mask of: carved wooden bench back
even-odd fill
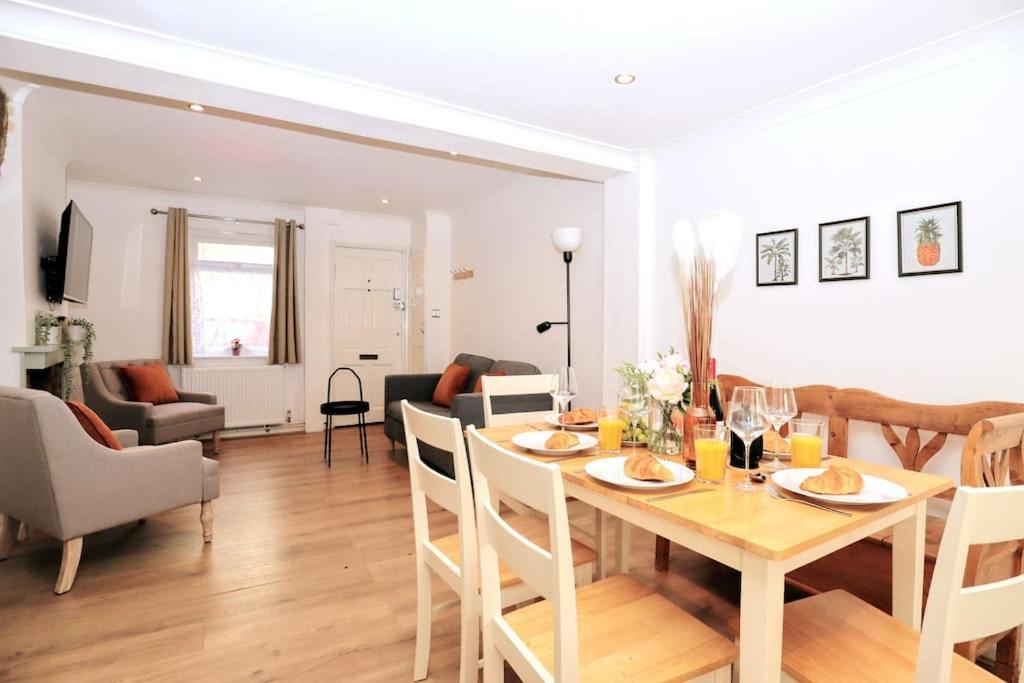
[[[941,450],[949,434],[967,436],[976,423],[986,419],[1024,412],[1024,403],[989,401],[956,405],[936,405],[905,402],[863,389],[851,388],[843,389],[826,385],[810,385],[795,388],[797,404],[800,411],[829,417],[829,453],[844,457],[848,455],[848,431],[850,419],[878,424],[883,435],[905,468],[920,471],[931,458]],[[738,375],[720,375],[718,379],[723,403],[727,401],[735,386],[761,386]],[[907,427],[908,431],[905,439],[900,439],[893,426]],[[922,445],[920,431],[936,432]]]

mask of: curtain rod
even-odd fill
[[[243,222],[252,224],[275,225],[275,221],[260,220],[228,217],[208,215],[194,214],[187,214],[189,218],[195,218],[216,220],[232,222]],[[167,215],[168,211],[160,210],[152,207],[150,211],[153,216],[158,214]],[[304,230],[306,225],[299,223],[297,228]]]

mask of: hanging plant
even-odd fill
[[[38,346],[48,345],[49,331],[52,327],[59,327],[60,323],[59,319],[55,314],[40,310],[35,313],[34,320],[34,344]]]
[[[81,341],[83,347],[83,362],[91,361],[93,357],[93,349],[95,338],[95,331],[94,326],[89,320],[80,317],[69,320],[69,325],[82,327],[85,332]]]

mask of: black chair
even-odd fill
[[[329,376],[326,402],[320,405],[320,413],[325,416],[324,459],[330,468],[333,448],[333,417],[338,416],[345,416],[356,415],[358,421],[360,449],[364,462],[368,464],[368,445],[366,435],[366,414],[370,408],[369,403],[364,400],[361,379],[355,371],[347,367],[339,367]],[[350,372],[357,380],[359,391],[359,400],[331,401],[331,384],[335,375],[342,370]]]

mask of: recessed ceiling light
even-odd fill
[[[382,197],[380,201],[382,205],[386,205],[385,206],[390,204],[390,200],[386,197]]]
[[[636,76],[631,73],[619,73],[614,78],[614,83],[621,85],[627,85],[631,84],[636,80]]]
[[[197,103],[193,103],[189,105],[189,109],[195,112],[203,112],[206,108],[202,105]]]
[[[197,175],[198,176],[193,176],[192,180],[195,182],[202,182],[203,180],[203,178],[202,177]]]
[[[459,154],[459,152],[452,150],[448,153],[452,156],[458,156]]]

